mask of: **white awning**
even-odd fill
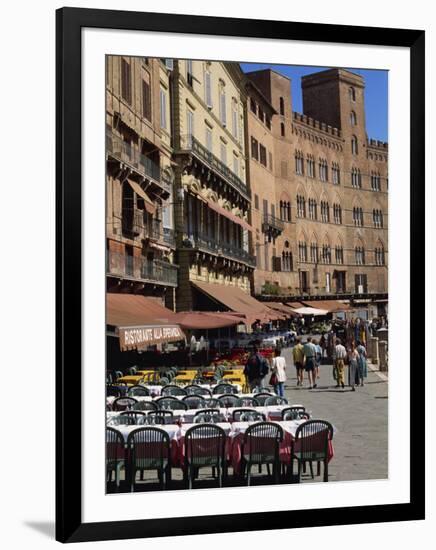
[[[328,310],[318,309],[310,307],[302,307],[300,308],[294,309],[295,312],[301,315],[323,316],[328,314]]]

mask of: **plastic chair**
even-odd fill
[[[238,389],[236,387],[229,383],[221,383],[214,387],[212,391],[213,395],[228,394],[236,394],[238,393]]]
[[[258,402],[260,406],[264,406],[265,404],[266,399],[267,399],[270,397],[275,397],[275,395],[271,393],[265,392],[255,393],[255,398]]]
[[[169,396],[167,397],[161,397],[155,400],[158,407],[158,409],[175,410],[187,410],[188,408],[187,404],[180,400],[174,397]]]
[[[188,407],[188,409],[196,409],[203,408],[207,406],[205,401],[203,397],[199,395],[188,395],[184,397],[183,396],[182,400]]]
[[[132,410],[145,411],[154,411],[158,409],[158,407],[154,401],[146,401],[140,400],[142,401],[139,401],[133,405]]]
[[[113,403],[113,410],[116,411],[123,411],[131,409],[138,401],[135,398],[131,397],[118,397]]]
[[[279,447],[280,443],[283,439],[283,429],[277,424],[269,422],[259,422],[248,427],[244,435],[242,454],[247,476],[247,485],[250,486],[251,474],[251,469],[253,465],[259,465],[259,471],[263,465],[273,464],[273,474],[275,482],[279,482],[280,467],[279,458]]]
[[[273,396],[266,398],[264,402],[264,406],[279,405],[281,405],[288,404],[288,400],[286,398],[278,396]]]
[[[222,487],[222,480],[225,473],[225,465],[224,454],[226,435],[222,428],[213,424],[199,424],[188,429],[185,435],[185,461],[184,468],[185,478],[188,482],[189,489],[192,489],[194,479],[200,468],[205,467],[212,467],[212,475],[214,475],[216,470],[219,483],[219,487]]]
[[[162,388],[162,392],[161,395],[164,396],[184,396],[188,395],[186,390],[176,385],[167,385]]]
[[[308,461],[312,478],[314,477],[313,472],[313,462],[318,462],[317,475],[320,475],[320,462],[324,463],[323,481],[328,483],[328,457],[329,443],[333,438],[333,427],[329,422],[322,420],[309,420],[298,426],[291,452],[291,472],[293,472],[293,462],[295,458],[298,463],[298,482],[300,482],[301,476],[301,469]]]
[[[301,413],[305,413],[305,407],[303,406],[290,406],[290,407],[283,408],[281,412],[281,416],[282,420],[295,420],[300,418],[299,414]]]
[[[146,417],[146,413],[142,411],[132,410],[125,410],[116,416],[112,417],[112,421],[114,425],[137,425],[142,424]]]
[[[174,416],[172,410],[157,410],[155,411],[150,411],[147,415],[146,419],[143,424],[152,425],[161,424],[159,425],[169,424],[174,422]]]
[[[225,415],[220,412],[219,409],[203,409],[194,414],[193,423],[217,423],[226,421]]]
[[[157,470],[162,490],[169,483],[171,474],[170,457],[170,441],[168,433],[160,428],[148,426],[136,429],[129,434],[127,444],[129,455],[128,464],[130,487],[132,493],[134,490],[137,470],[141,472],[147,470]]]
[[[205,405],[206,407],[211,408],[218,408],[221,406],[220,402],[218,398],[210,397],[212,398],[206,398],[204,399]]]
[[[212,395],[209,389],[200,386],[195,384],[190,384],[192,385],[189,385],[184,388],[188,395],[198,395],[202,396],[211,397]]]
[[[266,421],[266,417],[263,413],[256,411],[252,409],[244,408],[236,409],[232,412],[232,421],[236,422],[242,421],[240,422]]]
[[[238,398],[238,401],[236,406],[241,407],[251,407],[260,406],[260,404],[255,397],[246,397],[242,397]]]
[[[132,396],[148,396],[150,395],[149,391],[145,386],[135,385],[130,387],[127,394],[129,397]]]
[[[220,404],[220,407],[225,407],[225,408],[238,406],[237,405],[239,400],[237,396],[232,394],[223,394],[218,397],[218,400]]]
[[[125,467],[125,445],[123,436],[119,431],[110,427],[106,427],[106,462],[107,482],[112,482],[112,472],[115,472],[115,482],[118,490],[120,483],[120,472],[123,467]]]

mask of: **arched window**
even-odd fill
[[[335,260],[337,264],[342,264],[344,263],[343,246],[341,245],[336,245],[335,248]]]
[[[282,122],[280,125],[281,136],[283,136],[281,137],[285,136],[285,124]]]
[[[298,150],[296,150],[295,155],[295,170],[296,174],[300,175],[304,175],[304,156],[302,152]]]
[[[328,201],[321,201],[321,219],[322,221],[327,223],[330,222],[330,210]]]
[[[349,90],[349,96],[350,100],[354,102],[356,97],[355,93],[355,89],[352,87],[350,87]]]
[[[304,197],[300,195],[297,195],[297,217],[302,218],[306,217],[306,202]]]
[[[335,203],[333,206],[333,219],[335,224],[342,224],[342,214],[341,207],[339,204]]]
[[[380,246],[376,247],[374,251],[375,259],[375,264],[379,266],[385,265],[385,255],[384,248],[381,244]]]
[[[351,151],[353,155],[357,155],[358,153],[358,141],[356,136],[354,134],[351,139]]]
[[[365,265],[365,250],[363,246],[360,245],[355,247],[355,261],[356,265]]]
[[[279,99],[279,105],[280,115],[284,116],[285,114],[284,103],[284,99],[285,98],[281,97]]]
[[[351,111],[350,116],[350,124],[353,126],[357,125],[357,120],[356,113],[353,111]]]

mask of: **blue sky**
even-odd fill
[[[362,76],[365,80],[365,102],[366,126],[368,137],[384,141],[388,141],[388,71],[374,70],[368,70],[349,68],[349,70]],[[291,78],[293,107],[294,111],[302,112],[301,76],[321,71],[326,69],[326,67],[316,67],[285,65],[275,65],[248,63],[241,63],[241,67],[244,72],[248,72],[266,68],[271,68]]]

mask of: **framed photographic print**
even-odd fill
[[[411,361],[411,341],[423,341],[424,177],[424,31],[64,8],[57,11],[57,540],[68,542],[424,519],[424,379],[411,374],[414,364],[424,363],[424,345],[415,346]]]

